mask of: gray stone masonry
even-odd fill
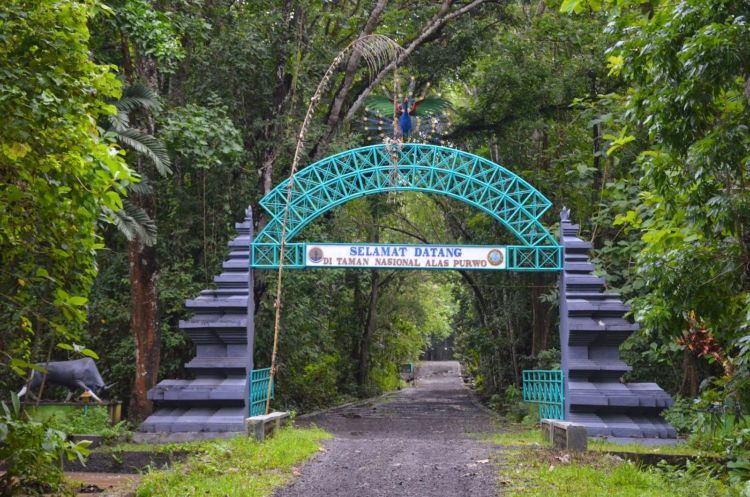
[[[622,376],[632,369],[619,357],[619,345],[640,327],[623,318],[630,308],[621,301],[619,294],[604,292],[604,280],[593,274],[594,268],[589,259],[591,244],[578,238],[579,227],[570,222],[565,209],[561,216],[561,244],[563,248],[563,271],[560,282],[560,332],[562,369],[565,377],[565,413],[567,421],[585,426],[590,436],[634,437],[643,438],[676,438],[675,430],[660,415],[662,410],[672,405],[672,398],[655,383],[623,383]]]
[[[583,425],[554,419],[543,419],[541,422],[541,428],[544,435],[554,448],[568,451],[583,452],[587,451],[587,430]]]
[[[270,437],[286,423],[290,418],[290,412],[272,412],[266,415],[248,417],[245,422],[248,436],[253,437],[258,441],[263,441],[266,437]]]
[[[229,258],[223,265],[224,271],[215,278],[216,288],[202,291],[197,298],[185,301],[186,308],[194,312],[193,318],[180,322],[180,328],[186,332],[196,346],[197,354],[185,367],[195,377],[191,380],[163,380],[148,392],[148,398],[155,402],[155,411],[140,427],[141,432],[163,433],[176,432],[244,432],[247,413],[247,374],[253,367],[254,323],[254,301],[252,297],[253,275],[250,268],[249,251],[252,238],[252,213],[248,208],[245,221],[236,225],[239,236],[229,242],[230,251]]]

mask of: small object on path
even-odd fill
[[[100,493],[104,492],[104,489],[94,484],[84,484],[79,488],[78,492],[79,494]]]

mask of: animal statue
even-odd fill
[[[371,95],[366,99],[365,118],[365,131],[371,141],[377,138],[394,137],[400,137],[405,141],[441,142],[448,126],[447,113],[451,103],[439,96],[414,98],[414,80],[411,81],[408,92],[408,96],[402,99],[389,96],[387,90],[383,88],[386,96]],[[429,88],[428,84],[424,92]]]
[[[81,359],[37,364],[37,366],[47,369],[46,382],[66,387],[72,392],[80,388],[87,392],[98,402],[102,402],[98,394],[110,388],[113,384],[105,385],[93,359],[87,357]],[[19,399],[28,392],[31,396],[31,391],[39,388],[43,380],[44,374],[33,369],[30,379],[18,394]]]

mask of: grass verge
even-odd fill
[[[321,441],[331,437],[325,431],[315,428],[302,429],[287,427],[277,432],[274,437],[260,443],[244,436],[231,439],[204,442],[198,451],[169,470],[152,471],[144,475],[136,493],[137,497],[189,497],[193,496],[250,497],[270,495],[272,490],[290,480],[294,467],[318,451]]]
[[[542,436],[540,428],[531,430],[526,429],[520,428],[511,428],[511,430],[492,434],[488,439],[488,441],[494,444],[506,447],[518,447],[543,446],[545,442]]]
[[[624,452],[640,454],[653,454],[674,455],[696,457],[722,457],[718,453],[697,449],[685,443],[680,443],[673,445],[648,446],[636,443],[624,444],[609,442],[603,439],[589,438],[588,443],[588,451],[603,452]],[[491,443],[507,447],[521,447],[540,446],[545,447],[549,445],[543,437],[539,428],[529,430],[522,427],[512,428],[508,431],[494,434],[488,439]]]
[[[503,496],[511,497],[604,497],[737,497],[740,493],[723,482],[700,472],[679,470],[675,468],[646,468],[610,455],[594,452],[577,455],[557,452],[546,449],[523,448],[505,453],[500,481],[504,488]]]

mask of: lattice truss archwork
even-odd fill
[[[299,171],[295,176],[287,223],[285,258],[284,267],[305,267],[305,243],[290,242],[306,225],[328,210],[361,196],[398,191],[415,191],[446,195],[466,203],[486,212],[501,223],[515,235],[520,244],[507,247],[507,270],[559,270],[561,266],[561,250],[557,242],[538,220],[552,203],[526,181],[499,165],[473,154],[449,148],[425,144],[403,144],[398,151],[390,151],[382,144],[349,150],[326,158]],[[262,199],[259,204],[270,214],[270,221],[254,240],[252,251],[252,266],[260,268],[278,268],[283,218],[289,182],[288,178]]]

